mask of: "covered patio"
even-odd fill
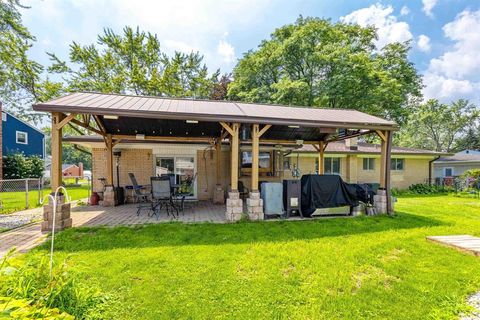
[[[129,184],[128,173],[141,174],[145,176],[142,184],[148,184],[148,176],[156,176],[165,171],[173,171],[179,182],[188,178],[193,181],[190,200],[207,200],[215,202],[215,213],[220,207],[226,221],[237,221],[246,213],[253,220],[263,219],[263,204],[260,198],[259,187],[260,182],[280,182],[287,179],[299,179],[299,176],[287,176],[283,169],[288,153],[305,145],[312,145],[318,152],[316,174],[325,174],[325,148],[331,142],[355,139],[360,136],[374,134],[381,139],[380,178],[378,182],[385,200],[384,213],[392,213],[390,194],[390,166],[392,131],[399,129],[395,123],[354,110],[308,108],[222,101],[214,101],[92,93],[75,93],[44,103],[34,105],[34,110],[52,113],[52,169],[51,180],[52,190],[56,190],[62,183],[61,167],[62,159],[63,128],[68,125],[84,135],[65,139],[71,142],[91,147],[94,158],[94,188],[99,189],[98,179],[103,177],[108,188],[104,192],[103,206],[113,206],[118,204],[113,186],[124,188]],[[120,169],[117,179],[114,169],[120,158]],[[195,204],[200,207],[204,202],[200,201]],[[85,128],[90,134],[85,136]]]

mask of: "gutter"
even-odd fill
[[[433,159],[429,161],[429,183],[427,184],[432,185],[432,168],[433,162],[439,159],[441,157],[439,156],[438,156]]]

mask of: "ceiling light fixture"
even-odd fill
[[[300,126],[296,125],[290,125],[287,127],[292,128],[300,128]]]
[[[186,120],[186,123],[192,124],[196,124],[199,122],[196,120]]]
[[[104,115],[103,118],[106,119],[113,120],[117,120],[118,118],[118,116],[114,115]]]

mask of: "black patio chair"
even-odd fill
[[[137,210],[137,216],[139,216],[141,211],[145,209],[151,210],[152,206],[148,199],[149,195],[145,193],[142,192],[142,187],[139,186],[134,174],[132,173],[128,173],[129,176],[131,180],[133,187],[133,193],[134,203],[138,203]]]
[[[153,214],[157,215],[157,219],[159,218],[162,208],[166,208],[167,216],[171,213],[173,218],[178,218],[178,208],[174,203],[172,198],[171,185],[171,181],[169,177],[151,177],[151,186],[153,206]]]

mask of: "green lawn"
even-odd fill
[[[453,319],[466,309],[465,300],[468,295],[480,289],[480,259],[425,240],[426,235],[469,234],[480,236],[480,200],[459,198],[451,196],[400,198],[397,204],[397,215],[393,217],[318,219],[313,221],[186,225],[177,223],[136,227],[70,229],[59,234],[56,243],[56,260],[60,262],[70,255],[69,264],[86,283],[97,286],[117,297],[119,304],[107,317],[117,319],[370,319]],[[47,253],[47,245],[27,255],[27,257]]]
[[[3,207],[0,211],[0,214],[4,214],[26,209],[26,204],[25,193],[23,190],[18,192],[0,192],[0,200],[2,201]],[[67,187],[68,194],[72,200],[78,200],[83,199],[88,197],[89,186],[85,184],[80,186],[71,187]],[[33,190],[29,192],[29,208],[33,208],[41,206],[38,202],[39,200],[39,194],[38,190]],[[48,188],[43,190],[43,197],[47,196],[51,192],[50,188]]]

